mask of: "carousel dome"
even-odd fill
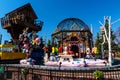
[[[58,24],[56,29],[55,32],[63,31],[68,30],[78,30],[82,31],[83,30],[87,30],[88,32],[89,28],[82,20],[81,20],[77,18],[69,18],[65,19]]]

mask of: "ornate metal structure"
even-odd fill
[[[43,22],[41,21],[36,20],[37,18],[37,16],[34,11],[30,4],[29,3],[25,5],[16,9],[17,10],[13,10],[13,11],[6,14],[5,17],[1,18],[1,22],[2,28],[7,29],[7,30],[11,35],[13,39],[13,40],[17,40],[19,36],[19,33],[20,35],[23,31],[23,28],[24,30],[27,26],[29,29],[28,30],[29,32],[34,31],[40,31],[42,28]]]
[[[92,35],[91,31],[87,25],[81,20],[77,18],[68,18],[60,22],[57,26],[55,31],[52,35],[52,41],[54,46],[56,42],[57,43],[59,44],[57,45],[61,45],[61,43],[63,47],[66,46],[68,46],[70,51],[73,51],[74,52],[74,56],[77,57],[83,57],[86,55],[82,53],[86,53],[86,49],[88,48],[91,49],[92,47]]]

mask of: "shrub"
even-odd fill
[[[23,68],[22,67],[21,72],[23,75],[27,75],[29,72],[30,71],[26,68]]]
[[[98,70],[96,70],[96,72],[95,70],[93,74],[95,78],[97,80],[104,78],[104,73],[102,71]]]
[[[120,57],[120,53],[118,53],[117,52],[116,57]]]

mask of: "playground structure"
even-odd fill
[[[7,32],[9,32],[11,34],[12,38],[14,41],[18,40],[19,36],[26,27],[30,28],[28,30],[28,32],[36,31],[37,32],[41,30],[42,28],[43,22],[39,20],[37,20],[37,16],[34,11],[30,4],[30,3],[26,4],[25,5],[14,10],[6,14],[5,15],[2,19],[1,17],[1,22],[2,28],[7,30]]]
[[[5,15],[2,19],[1,17],[1,22],[2,28],[7,30],[8,33],[10,33],[12,38],[11,41],[6,43],[7,44],[3,44],[2,43],[3,47],[1,45],[1,51],[3,51],[3,48],[6,48],[6,50],[10,50],[11,49],[12,51],[5,53],[6,52],[1,52],[1,59],[4,60],[9,60],[24,59],[29,54],[25,53],[28,52],[28,47],[30,47],[30,43],[31,44],[35,43],[36,45],[39,40],[39,45],[42,45],[40,44],[40,40],[37,36],[39,35],[35,35],[33,34],[37,34],[38,31],[41,31],[43,24],[43,22],[39,20],[37,20],[37,16],[34,11],[31,5],[29,4],[31,3],[28,3],[24,5],[6,14]],[[35,48],[31,51],[31,55],[29,57],[34,59],[36,60],[36,64],[37,64],[42,60],[43,60],[44,51],[42,49],[43,46],[39,46],[42,48],[36,47],[38,48],[34,47],[31,48]],[[34,35],[34,39],[37,39],[32,43],[33,39],[33,35]],[[30,34],[30,36],[27,35]],[[7,45],[7,47],[4,46]],[[25,51],[23,50],[26,50],[26,52]],[[10,53],[12,54],[7,54]],[[41,63],[43,63],[42,61]],[[13,51],[14,50],[16,51]],[[20,54],[17,54],[18,53]],[[22,56],[23,55],[25,56]]]

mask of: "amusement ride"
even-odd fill
[[[39,20],[37,20],[37,16],[34,11],[30,4],[29,3],[25,5],[16,9],[11,12],[6,14],[5,17],[1,18],[1,24],[3,29],[5,29],[11,34],[12,38],[8,43],[0,45],[0,51],[1,51],[0,55],[0,59],[3,60],[10,60],[23,59],[21,60],[20,60],[20,64],[29,64],[29,65],[33,64],[37,65],[56,66],[62,65],[61,66],[85,66],[94,66],[92,67],[99,66],[106,66],[107,62],[107,60],[98,59],[94,56],[92,55],[93,51],[92,47],[93,47],[92,33],[89,27],[81,20],[77,18],[68,18],[60,22],[57,26],[55,31],[52,35],[52,52],[49,53],[49,57],[48,59],[48,54],[46,50],[42,40],[38,37],[37,32],[41,30],[43,25],[43,22]],[[54,51],[56,50],[57,52]],[[59,50],[58,48],[59,46]]]
[[[12,39],[9,41],[5,42],[5,44],[1,44],[0,47],[0,60],[14,60],[14,61],[18,59],[21,60],[19,59],[24,59],[30,57],[28,58],[32,58],[36,60],[35,64],[40,64],[44,63],[39,61],[42,61],[44,53],[42,49],[43,45],[41,41],[40,43],[40,38],[38,38],[37,32],[40,31],[41,31],[43,23],[42,21],[38,20],[37,21],[37,16],[34,11],[30,4],[31,3],[28,3],[24,5],[23,6],[16,9],[6,14],[5,15],[2,19],[1,17],[1,24],[2,28],[7,30],[7,32],[11,34]],[[41,53],[41,54],[38,53],[42,52]],[[38,46],[39,44],[39,48]],[[28,54],[29,53],[31,54]]]

